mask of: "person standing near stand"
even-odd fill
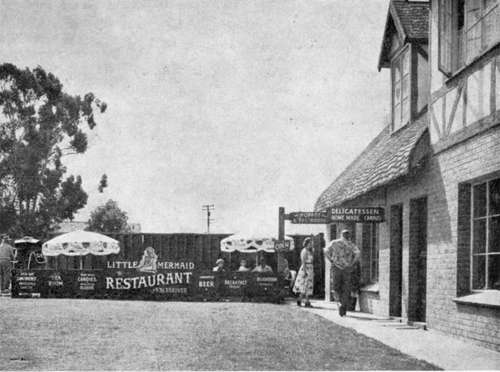
[[[299,298],[296,305],[301,306],[302,301],[305,300],[305,307],[312,307],[310,302],[309,297],[313,295],[314,282],[314,269],[313,262],[314,258],[313,253],[313,247],[311,238],[306,238],[303,243],[303,248],[300,255],[301,261],[301,265],[294,283],[293,290],[294,293],[299,294]]]
[[[15,258],[15,250],[8,242],[9,237],[6,235],[2,235],[0,246],[0,289],[3,294],[7,294],[9,291],[10,282],[11,280],[12,262]]]
[[[345,316],[347,310],[350,306],[351,301],[352,279],[354,264],[359,260],[360,252],[356,245],[350,241],[351,235],[349,230],[343,230],[340,239],[333,240],[325,249],[325,258],[331,261],[333,269],[334,290],[339,298],[340,302],[339,311],[339,316]]]

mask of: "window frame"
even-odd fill
[[[410,43],[407,43],[392,57],[391,62],[391,132],[396,132],[410,123],[412,119],[412,78],[413,64],[412,51],[413,49]],[[400,75],[399,84],[400,88],[399,111],[399,124],[396,128],[395,122],[396,116],[395,98],[396,82],[396,66],[399,66]],[[407,90],[408,94],[406,99],[408,104],[406,121],[403,123],[403,81],[406,76],[408,76],[408,86]],[[404,64],[403,61],[405,57],[408,59],[408,69],[405,75],[403,68]]]
[[[489,260],[490,256],[500,256],[500,251],[496,252],[490,252],[490,220],[496,217],[500,217],[500,213],[494,214],[490,214],[490,182],[497,180],[500,180],[500,177],[496,176],[474,182],[470,184],[470,265],[470,282],[469,284],[471,292],[495,291],[499,291],[499,289],[489,288]],[[475,237],[474,222],[480,220],[486,220],[485,233],[485,244],[484,253],[474,253],[474,239]],[[485,198],[486,210],[484,216],[475,217],[474,203],[475,197],[475,186],[486,184],[485,193]],[[474,257],[481,256],[485,257],[484,270],[484,287],[479,289],[474,287],[475,272],[474,271]]]
[[[370,283],[378,283],[379,279],[379,246],[378,242],[379,232],[378,224],[372,222],[370,230],[371,229],[370,235],[371,239],[370,250],[370,273],[369,277]],[[373,270],[373,265],[375,262],[375,270]]]
[[[462,3],[463,24],[463,28],[459,31],[458,26],[459,3],[454,0],[439,0],[437,4],[438,8],[438,13],[437,18],[438,24],[437,28],[438,38],[438,69],[444,74],[450,78],[465,68],[473,64],[490,50],[500,44],[500,37],[494,38],[490,43],[486,43],[486,17],[494,11],[499,13],[497,21],[492,24],[500,29],[500,0],[496,0],[496,3],[487,7],[486,0],[479,0],[479,12],[480,16],[472,22],[470,22],[466,0]],[[474,50],[468,42],[469,33],[479,24],[479,47],[477,51],[473,53],[468,53]]]
[[[476,20],[472,20],[470,24],[469,23],[467,8],[464,8],[464,31],[463,41],[462,41],[465,45],[464,49],[467,53],[468,50],[467,45],[467,34],[474,28],[479,25],[480,33],[479,41],[480,45],[477,53],[470,56],[466,54],[463,61],[459,61],[459,67],[468,65],[474,60],[484,54],[486,50],[500,40],[500,37],[490,43],[492,44],[486,44],[485,40],[486,38],[486,24],[485,20],[496,8],[500,8],[500,1],[496,0],[496,2],[488,8],[486,1],[488,0],[478,0],[480,4],[479,5],[479,16]],[[464,1],[464,6],[466,4]]]
[[[438,68],[441,72],[447,76],[449,76],[453,73],[454,69],[453,64],[453,55],[452,51],[453,39],[453,34],[452,30],[454,22],[453,21],[453,8],[447,9],[449,7],[453,4],[450,0],[438,0],[437,4],[438,10],[437,14],[438,22],[437,30],[438,38]],[[448,12],[450,17],[446,25],[444,23],[444,18],[445,12]],[[446,61],[443,61],[443,52],[445,47],[448,48]],[[446,31],[442,29],[448,26],[450,34],[446,36]],[[448,45],[444,45],[445,37],[448,41]]]
[[[363,234],[368,233],[367,240],[367,245],[363,244],[362,249],[368,251],[366,255],[360,255],[366,258],[366,262],[362,263],[362,267],[368,267],[365,273],[365,278],[368,279],[368,284],[374,284],[378,283],[379,279],[379,227],[377,223],[363,223]],[[367,233],[364,229],[368,229]],[[362,243],[365,243],[364,238]],[[375,262],[375,268],[373,267]]]

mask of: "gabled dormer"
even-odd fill
[[[395,132],[415,120],[427,107],[429,84],[428,61],[428,37],[429,3],[425,1],[392,0],[390,3],[385,26],[378,66],[379,70],[383,68],[391,68],[391,117],[392,131]]]

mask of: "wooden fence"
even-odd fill
[[[106,261],[140,261],[145,248],[149,246],[153,247],[157,255],[159,261],[172,260],[180,260],[194,262],[199,269],[208,269],[213,267],[217,258],[221,257],[220,246],[220,241],[231,234],[204,234],[174,233],[170,234],[158,233],[122,233],[118,234],[105,234],[120,242],[120,253],[104,257],[89,255],[82,257],[69,257],[61,255],[56,257],[49,257],[46,267],[56,269],[91,269],[105,267]]]

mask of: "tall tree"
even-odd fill
[[[98,191],[101,193],[103,193],[104,189],[108,186],[107,177],[106,173],[101,176],[101,179],[98,186]]]
[[[58,78],[41,67],[21,69],[9,63],[0,65],[0,218],[0,230],[7,231],[16,235],[26,234],[44,237],[60,220],[73,218],[74,214],[86,204],[88,196],[83,189],[81,177],[71,175],[64,178],[66,170],[62,162],[64,156],[70,154],[81,154],[86,151],[88,142],[84,127],[92,129],[96,126],[94,112],[106,110],[106,104],[95,97],[93,93],[88,93],[83,96],[67,94]]]
[[[110,199],[103,205],[98,207],[91,213],[88,230],[98,232],[114,233],[123,232],[128,232],[130,229],[128,223],[128,218],[127,213],[121,210],[118,206],[117,202]]]

